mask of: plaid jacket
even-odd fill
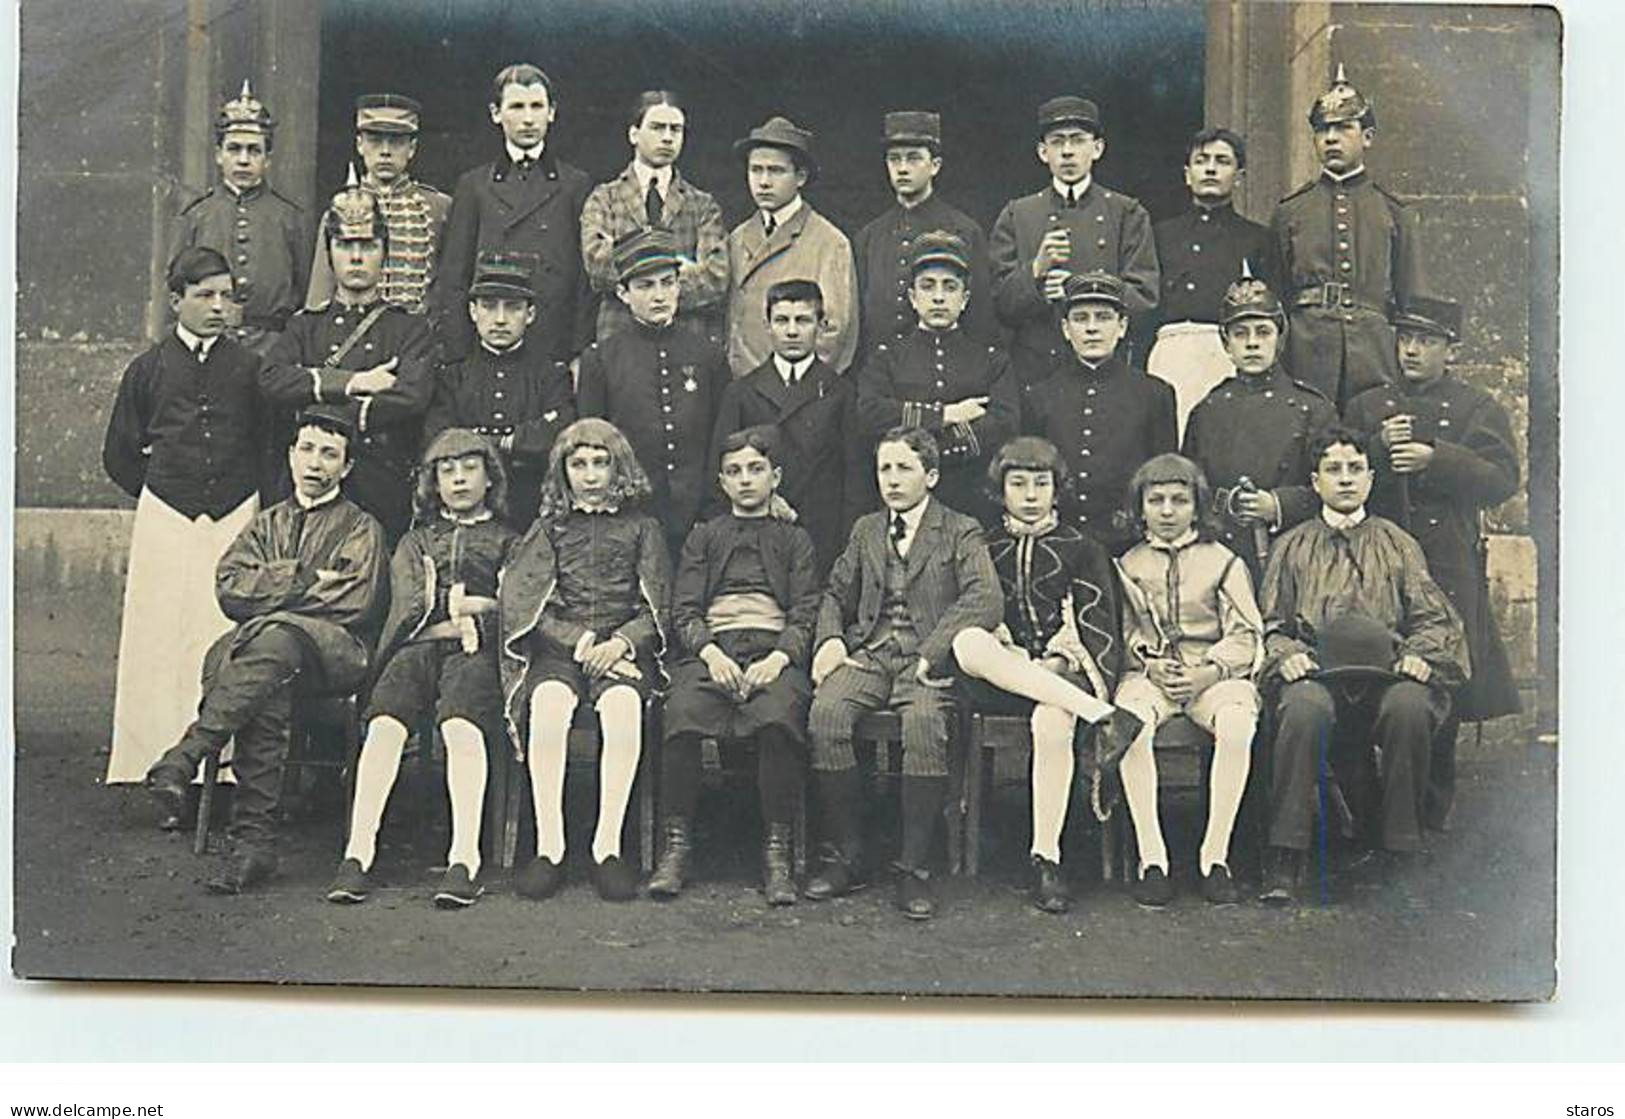
[[[685,260],[680,269],[680,315],[703,318],[711,328],[719,325],[729,282],[727,235],[719,205],[711,195],[691,185],[674,169],[664,206],[662,225],[673,235]],[[603,340],[632,321],[630,312],[614,294],[616,279],[611,250],[618,239],[648,227],[644,197],[630,163],[616,179],[597,185],[587,199],[581,215],[581,255],[594,290],[603,293],[597,321],[597,338]]]

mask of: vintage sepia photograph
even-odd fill
[[[21,0],[16,237],[12,974],[21,979],[641,992],[1542,1003],[1557,994],[1560,14],[1544,6],[1256,1],[777,0]]]

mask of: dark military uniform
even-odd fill
[[[512,435],[511,448],[504,455],[509,481],[508,522],[521,531],[527,529],[538,513],[541,486],[554,438],[577,416],[569,369],[565,363],[535,357],[524,342],[499,354],[480,344],[463,359],[442,365],[434,378],[433,395],[424,424],[424,444],[449,427],[472,428],[498,441]]]
[[[437,336],[447,359],[459,358],[470,351],[476,341],[467,306],[477,255],[483,251],[530,254],[539,260],[534,279],[537,315],[525,338],[541,355],[568,361],[581,352],[593,335],[596,306],[580,253],[579,218],[592,185],[586,173],[555,157],[549,147],[533,167],[521,172],[506,155],[463,174],[456,185],[429,300]]]
[[[432,343],[427,319],[388,305],[323,378],[323,401],[343,404],[347,420],[355,431],[352,471],[342,484],[345,495],[380,522],[392,547],[411,523],[413,474],[420,447],[422,418],[432,395]],[[355,307],[336,300],[323,309],[297,312],[266,358],[271,364],[323,369],[378,303]],[[369,397],[347,399],[343,396],[343,371],[365,371],[393,358],[398,359],[395,386]],[[270,501],[292,492],[284,450],[292,438],[294,417],[286,412],[273,421]]]
[[[1277,365],[1261,375],[1236,374],[1212,390],[1191,412],[1184,439],[1183,454],[1200,465],[1213,489],[1217,538],[1248,563],[1255,586],[1261,581],[1271,538],[1318,512],[1319,500],[1308,483],[1315,466],[1309,448],[1316,433],[1337,419],[1334,407],[1318,391],[1292,379]],[[1274,495],[1280,507],[1280,523],[1256,536],[1254,526],[1239,523],[1226,514],[1232,490],[1243,476]]]
[[[1269,281],[1264,272],[1269,263],[1269,229],[1240,215],[1231,204],[1210,208],[1197,207],[1153,225],[1153,234],[1161,277],[1161,299],[1151,321],[1156,326],[1179,322],[1218,323],[1221,305],[1228,286],[1243,274],[1243,260],[1253,275]]]
[[[784,472],[777,492],[797,511],[797,521],[813,539],[820,580],[845,546],[852,522],[872,503],[874,467],[856,410],[856,385],[816,357],[794,386],[787,385],[772,359],[726,386],[721,397],[708,462],[719,463],[721,441],[728,435],[752,426],[771,424],[779,429],[777,464]]]
[[[1072,259],[1062,267],[1075,275],[1100,270],[1121,277],[1125,288],[1124,306],[1131,315],[1145,314],[1157,306],[1160,273],[1149,215],[1135,199],[1092,182],[1073,208],[1049,185],[1037,193],[1010,201],[1001,212],[990,235],[989,248],[995,310],[1000,321],[1011,333],[1011,357],[1018,376],[1025,385],[1042,379],[1059,359],[1068,358],[1068,346],[1058,327],[1060,307],[1044,298],[1043,279],[1034,279],[1031,266],[1041,239],[1050,229],[1066,229],[1071,233]]]
[[[593,345],[582,355],[576,403],[580,416],[606,418],[624,432],[654,489],[649,509],[662,521],[671,554],[680,554],[681,545],[714,486],[715,463],[709,459],[709,444],[723,390],[732,378],[722,350],[713,340],[690,324],[680,323],[660,330],[634,320],[632,325]]]
[[[1427,386],[1403,382],[1368,391],[1349,403],[1345,416],[1350,425],[1372,434],[1370,452],[1376,477],[1369,508],[1404,527],[1421,544],[1431,574],[1462,618],[1471,655],[1470,679],[1456,695],[1456,714],[1464,721],[1477,721],[1519,711],[1516,685],[1497,629],[1487,587],[1480,514],[1512,497],[1518,490],[1521,469],[1507,413],[1488,392],[1447,375]],[[1426,470],[1410,474],[1394,474],[1379,433],[1383,420],[1398,413],[1411,415],[1413,439],[1433,446],[1435,455]]]
[[[1388,322],[1390,306],[1417,289],[1422,271],[1416,214],[1362,171],[1340,181],[1323,174],[1280,201],[1272,220],[1273,260],[1270,273],[1278,278],[1289,317],[1286,360],[1294,376],[1317,389],[1341,407],[1360,392],[1398,378],[1394,333]]]
[[[285,329],[290,316],[301,306],[308,280],[309,234],[302,209],[265,183],[240,193],[221,183],[183,209],[175,221],[170,244],[170,257],[187,247],[208,247],[221,253],[232,267],[236,295],[243,303],[241,324],[234,333],[245,346],[265,354],[275,334]]]
[[[1139,466],[1154,455],[1178,449],[1174,393],[1169,385],[1127,365],[1115,354],[1092,370],[1072,356],[1052,367],[1048,378],[1025,392],[1023,432],[1043,436],[1056,445],[1071,468],[1077,492],[1076,503],[1066,516],[1116,555],[1137,541],[1133,528],[1119,517],[1130,477]]]
[[[858,273],[860,316],[859,360],[863,360],[877,344],[893,342],[914,331],[918,318],[908,298],[911,276],[910,264],[918,236],[937,230],[951,232],[963,240],[968,249],[970,301],[959,326],[983,341],[996,341],[997,328],[990,291],[986,236],[980,226],[972,219],[934,194],[910,210],[896,204],[863,227],[853,240],[853,253]]]
[[[937,497],[956,510],[983,520],[993,511],[986,490],[986,465],[993,454],[1016,431],[1020,421],[1019,391],[1006,354],[959,329],[942,332],[919,327],[894,346],[878,345],[859,371],[857,409],[865,432],[867,453],[887,430],[898,425],[924,428],[935,434],[942,452]],[[989,396],[986,415],[970,423],[943,424],[943,406],[972,396]]]

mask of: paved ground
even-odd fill
[[[564,894],[539,906],[514,897],[503,875],[493,875],[489,895],[469,912],[442,914],[429,905],[433,796],[425,794],[414,843],[412,818],[391,819],[379,872],[388,885],[363,907],[333,907],[319,898],[339,851],[339,820],[331,815],[291,827],[281,878],[264,894],[220,900],[198,888],[207,865],[191,856],[186,837],[159,834],[138,790],[99,786],[110,722],[111,667],[116,637],[66,603],[49,612],[19,608],[15,971],[24,976],[712,990],[985,993],[1314,998],[1529,999],[1549,996],[1553,982],[1555,753],[1509,719],[1464,746],[1456,826],[1411,867],[1391,876],[1368,864],[1332,875],[1327,902],[1281,911],[1252,904],[1212,911],[1188,890],[1165,912],[1142,911],[1116,888],[1100,884],[1093,836],[1082,834],[1068,857],[1080,899],[1071,914],[1057,919],[1032,911],[1022,896],[1024,821],[1019,787],[1006,787],[988,824],[991,851],[980,880],[945,882],[940,919],[911,925],[890,909],[888,891],[876,888],[834,903],[769,910],[754,889],[754,820],[747,793],[722,787],[707,792],[708,832],[700,884],[674,903],[601,904],[577,868]],[[585,843],[589,790],[580,790],[572,833]]]

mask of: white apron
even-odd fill
[[[1170,384],[1175,389],[1179,439],[1182,444],[1188,415],[1211,389],[1235,373],[1234,366],[1222,343],[1219,327],[1215,324],[1186,321],[1166,324],[1159,329],[1156,340],[1147,357],[1147,372]]]
[[[205,515],[189,520],[144,487],[138,501],[130,549],[119,649],[111,756],[106,783],[139,782],[159,756],[176,743],[196,715],[201,697],[201,670],[206,651],[233,624],[221,611],[215,597],[215,570],[222,555],[258,512],[258,496],[251,495],[218,522]]]

